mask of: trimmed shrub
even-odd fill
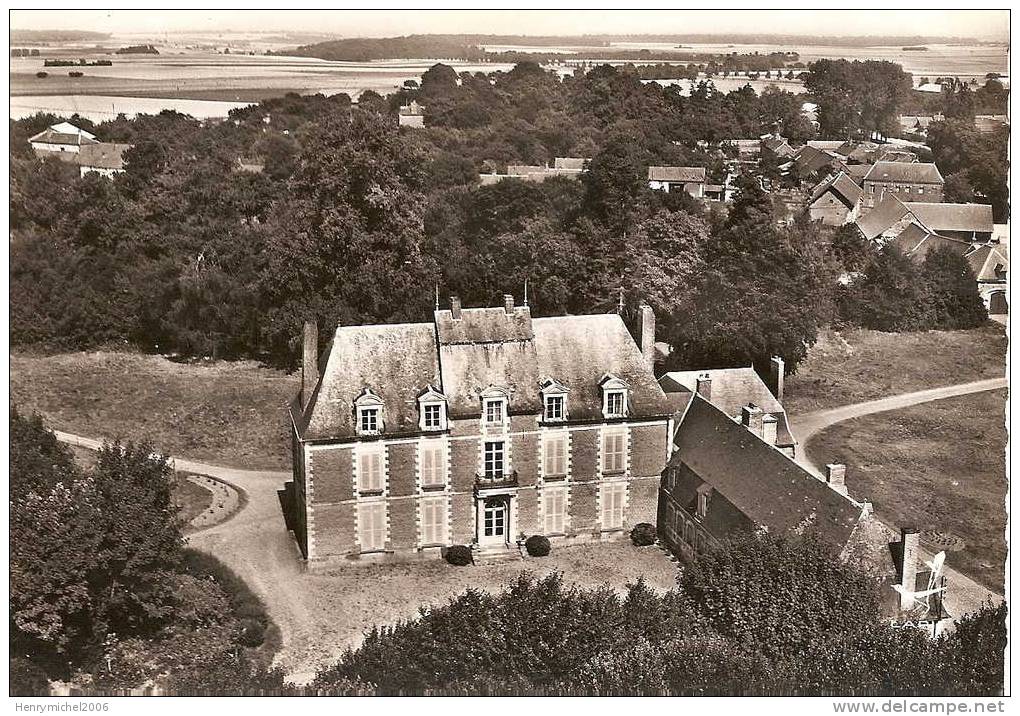
[[[548,555],[551,550],[551,543],[547,537],[539,535],[533,535],[526,540],[525,547],[529,555],[533,557],[543,557]]]
[[[639,546],[648,546],[654,544],[656,539],[656,530],[655,526],[649,523],[639,523],[631,530],[631,539],[634,545]]]
[[[446,549],[444,557],[449,564],[456,566],[465,566],[473,563],[473,555],[470,547],[463,545],[455,545]]]

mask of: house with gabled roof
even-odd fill
[[[1007,291],[1008,287],[1007,283],[1009,264],[1007,246],[989,244],[976,248],[965,256],[977,279],[979,292],[990,315],[1003,315],[1008,314]]]
[[[107,177],[111,177],[124,171],[124,153],[134,145],[124,143],[97,143],[82,145],[78,154],[78,163],[81,178],[90,173],[95,173]]]
[[[942,202],[943,198],[944,179],[935,164],[930,163],[895,161],[876,161],[862,181],[865,194],[865,205],[869,207],[875,206],[887,196],[895,196],[906,202],[914,201],[925,202]]]
[[[43,156],[53,153],[78,153],[82,146],[99,143],[95,135],[68,122],[62,122],[51,126],[39,133],[29,138],[29,142],[35,152]]]
[[[703,198],[705,194],[706,176],[706,169],[702,167],[651,166],[648,169],[648,182],[651,189],[667,192],[681,190],[696,198]]]
[[[889,195],[857,220],[857,226],[866,238],[882,243],[897,237],[913,223],[929,234],[970,243],[984,243],[990,241],[994,228],[991,205],[970,203],[961,204],[938,202],[906,202],[894,195]]]
[[[666,460],[677,401],[666,396],[653,375],[654,317],[649,307],[641,307],[641,343],[635,342],[618,314],[532,318],[529,306],[516,306],[509,294],[499,308],[463,308],[456,297],[428,323],[337,327],[326,350],[319,357],[315,325],[306,325],[302,391],[291,406],[294,452],[291,523],[308,563],[437,557],[448,545],[471,544],[483,558],[519,558],[519,545],[530,535],[545,535],[555,542],[609,540],[624,536],[634,524],[655,520],[658,485]]]
[[[823,180],[812,189],[808,203],[808,210],[811,219],[832,226],[841,226],[855,220],[860,212],[863,190],[842,170]]]
[[[759,421],[737,421],[712,401],[696,393],[676,421],[672,455],[662,477],[659,493],[657,532],[662,545],[682,560],[691,561],[722,546],[727,539],[746,532],[818,539],[838,559],[855,563],[882,583],[882,613],[895,626],[922,627],[934,636],[950,621],[943,605],[942,556],[924,552],[917,529],[905,528],[898,535],[874,516],[872,505],[849,496],[844,465],[828,464],[824,476],[815,475],[764,440]],[[939,587],[934,594],[927,593],[933,583]]]

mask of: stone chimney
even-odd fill
[[[763,417],[762,438],[766,443],[773,447],[776,445],[778,425],[778,419],[773,415],[769,413],[765,413]]]
[[[712,390],[712,381],[709,374],[705,373],[697,378],[696,389],[697,394],[706,400],[711,402]]]
[[[648,304],[641,304],[639,307],[640,319],[640,346],[642,355],[649,367],[654,367],[656,322],[654,311]]]
[[[905,592],[911,593],[916,591],[916,578],[919,555],[919,532],[913,528],[901,528],[901,540],[900,583]],[[914,605],[915,599],[908,594],[901,593],[900,603],[901,610],[910,610]]]
[[[503,297],[504,310],[507,315],[513,315],[514,311],[514,296],[511,294],[504,294]]]
[[[781,357],[773,356],[770,362],[769,384],[768,387],[778,401],[782,402],[784,389],[785,367],[785,362]]]
[[[751,432],[759,437],[763,437],[763,430],[764,414],[760,407],[750,403],[742,408],[742,424]]]
[[[306,407],[311,398],[313,392],[318,381],[318,333],[317,324],[314,320],[304,322],[303,335],[302,387],[301,400],[302,408]]]
[[[843,464],[826,464],[826,483],[834,490],[845,496],[848,494],[845,482],[846,466]]]
[[[459,296],[454,295],[450,297],[451,305],[451,315],[453,319],[457,320],[461,318],[461,301]]]

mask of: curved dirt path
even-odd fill
[[[817,475],[825,474],[818,465],[824,465],[825,460],[811,453],[811,440],[824,429],[847,420],[877,413],[899,409],[937,400],[993,390],[1008,388],[1007,378],[996,378],[913,392],[804,414],[798,417],[791,417],[791,430],[800,443],[796,461]],[[987,588],[954,569],[945,566],[944,572],[950,585],[945,601],[948,611],[954,616],[960,616],[978,609],[987,601],[997,604],[1003,601],[1003,596]],[[898,527],[883,519],[881,515],[876,513],[876,517],[896,532]]]
[[[217,557],[245,580],[264,602],[268,612],[280,630],[282,645],[275,662],[285,668],[290,678],[296,681],[308,681],[313,675],[302,664],[302,645],[311,640],[304,635],[313,622],[305,611],[298,579],[304,570],[297,544],[285,526],[277,493],[291,477],[291,473],[280,471],[253,471],[208,464],[180,458],[170,458],[176,469],[218,479],[245,493],[248,501],[226,521],[187,535],[188,545]],[[94,450],[102,446],[103,441],[54,430],[57,440]]]

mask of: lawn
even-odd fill
[[[1006,343],[1004,327],[993,322],[981,328],[958,331],[933,331],[897,334],[866,330],[824,331],[796,373],[786,379],[784,405],[791,415],[884,397],[895,394],[977,380],[1004,376]]]
[[[40,412],[49,427],[89,437],[132,440],[150,440],[156,449],[180,457],[249,469],[288,469],[290,462],[288,404],[299,389],[300,378],[250,362],[176,363],[161,356],[110,352],[83,352],[48,356],[23,353],[11,354],[11,396],[23,413]]]
[[[607,585],[622,591],[625,585],[643,576],[648,585],[664,591],[675,585],[677,565],[657,546],[637,548],[628,541],[556,548],[546,557],[507,563],[456,567],[437,559],[422,562],[343,566],[330,573],[302,573],[297,578],[297,591],[301,604],[294,607],[306,615],[311,632],[309,640],[293,651],[288,650],[287,667],[307,668],[311,665],[322,666],[335,660],[345,647],[358,645],[363,633],[375,625],[389,624],[416,616],[419,606],[442,604],[471,587],[497,593],[524,569],[538,576],[557,570],[563,573],[565,583],[586,587]]]
[[[1004,411],[1006,391],[991,391],[926,403],[904,409],[857,418],[830,427],[810,441],[810,450],[847,464],[847,486],[852,497],[873,502],[877,514],[893,525],[945,532],[963,540],[962,549],[947,551],[947,563],[980,583],[1002,593],[1004,576],[1006,512],[1003,504],[1006,496]]]
[[[174,491],[174,498],[178,506],[178,514],[183,524],[187,525],[193,519],[211,506],[213,496],[210,491],[188,479],[186,474],[179,472]]]

